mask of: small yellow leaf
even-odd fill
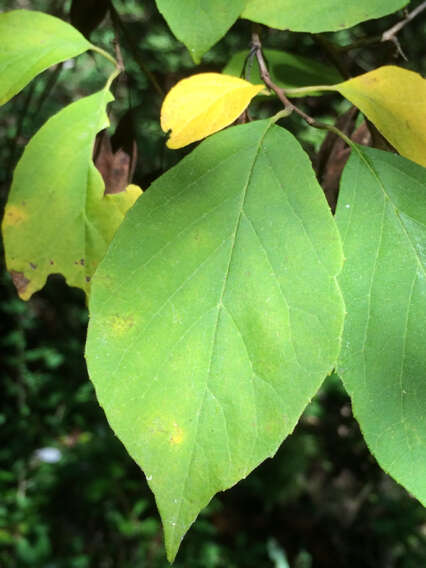
[[[240,78],[217,73],[201,73],[180,81],[169,91],[165,98],[161,111],[161,127],[165,132],[172,131],[167,144],[169,148],[176,149],[202,139],[211,134],[218,131],[232,123],[246,108],[254,96],[264,89],[264,85],[254,85]]]
[[[396,66],[385,66],[339,84],[333,87],[346,98],[359,108],[401,155],[426,167],[426,80],[416,73]]]

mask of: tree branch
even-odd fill
[[[261,42],[258,30],[258,26],[257,25],[252,34],[252,51],[256,56],[259,67],[260,75],[266,86],[275,93],[282,103],[286,112],[285,115],[289,115],[294,112],[303,118],[309,125],[319,129],[329,130],[342,138],[349,146],[353,147],[353,142],[346,135],[333,125],[318,121],[303,111],[287,98],[285,90],[274,83],[271,78],[263,55]]]
[[[285,109],[290,113],[294,111],[302,117],[309,125],[316,121],[293,104],[287,97],[285,93],[285,90],[274,83],[271,78],[266,64],[262,50],[262,45],[258,31],[254,31],[252,34],[252,50],[256,57],[258,63],[260,75],[266,86],[276,94],[284,106]]]
[[[422,2],[422,3],[409,13],[408,13],[406,17],[383,33],[381,37],[381,41],[394,41],[396,38],[396,34],[419,14],[426,9],[426,0]]]
[[[110,13],[113,24],[123,35],[130,49],[133,53],[134,59],[142,72],[146,76],[160,96],[164,98],[164,93],[155,76],[147,67],[140,56],[139,49],[136,43],[124,24],[112,1],[110,0],[109,5]]]
[[[407,59],[403,52],[397,37],[396,37],[400,30],[426,9],[426,0],[424,0],[422,3],[409,13],[407,14],[405,18],[378,36],[362,38],[350,44],[342,46],[335,46],[340,52],[345,52],[375,44],[390,41],[396,45],[398,51],[404,59]]]

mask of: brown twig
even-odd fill
[[[160,96],[164,98],[164,92],[153,73],[147,68],[140,55],[138,46],[124,24],[119,13],[118,13],[113,4],[112,0],[109,1],[109,8],[111,17],[113,24],[123,35],[129,47],[133,53],[134,59],[142,72],[146,76]]]
[[[408,60],[402,49],[399,41],[397,37],[398,32],[426,8],[426,0],[418,6],[413,10],[402,20],[384,32],[381,37],[381,42],[385,42],[389,41],[395,44],[397,50],[402,57],[407,61]]]
[[[401,48],[397,35],[400,30],[426,9],[426,0],[409,13],[403,19],[380,35],[371,37],[362,38],[350,44],[342,46],[334,46],[341,52],[346,52],[363,47],[367,47],[371,45],[389,41],[395,44],[398,51],[404,59],[407,59]]]
[[[118,67],[122,73],[125,71],[125,66],[124,64],[120,46],[119,42],[117,37],[115,37],[113,42],[115,55],[117,62]]]
[[[354,144],[346,135],[333,125],[318,121],[303,111],[287,98],[285,90],[274,83],[271,78],[263,55],[258,25],[256,26],[252,34],[252,51],[255,55],[259,66],[259,73],[266,86],[276,94],[282,103],[287,114],[288,115],[294,112],[300,116],[311,126],[320,129],[327,130],[333,132],[342,138],[350,147]]]
[[[381,41],[394,41],[398,32],[423,11],[426,9],[426,0],[422,2],[422,3],[409,13],[407,14],[405,18],[384,32],[381,37]]]
[[[285,93],[285,90],[274,83],[271,78],[266,64],[262,50],[262,46],[258,30],[252,32],[252,50],[256,57],[258,63],[260,75],[266,86],[275,93],[283,104],[285,109],[291,112],[296,112],[309,124],[314,126],[315,120],[293,104],[287,97]]]

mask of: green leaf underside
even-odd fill
[[[339,73],[332,67],[305,57],[278,50],[266,50],[263,51],[272,80],[279,86],[283,88],[290,88],[339,83],[342,79]],[[260,76],[259,69],[255,59],[247,62],[246,71],[245,75],[241,75],[249,52],[247,51],[240,51],[235,53],[222,72],[226,74],[237,76],[241,76],[254,84],[261,84],[262,80]],[[310,92],[310,96],[321,93]]]
[[[353,26],[366,20],[378,18],[394,12],[407,4],[409,0],[323,0],[319,1],[307,0],[248,0],[246,7],[242,13],[242,17],[278,29],[289,29],[295,31],[316,33],[328,31],[335,31]]]
[[[94,279],[90,304],[91,315],[86,354],[90,376],[111,425],[137,463],[143,468],[161,513],[169,560],[174,558],[185,532],[214,494],[235,484],[269,456],[273,456],[281,442],[293,429],[303,410],[336,360],[339,351],[344,308],[336,278],[342,263],[340,238],[322,192],[314,176],[308,157],[291,134],[265,120],[216,133],[152,185],[126,217]]]
[[[78,55],[91,48],[91,44],[72,26],[57,18],[37,11],[17,10],[0,14],[0,105],[5,103],[22,89],[38,74],[53,65]]]
[[[101,176],[92,161],[93,146],[96,133],[108,125],[106,106],[113,98],[110,92],[104,89],[69,105],[48,120],[29,142],[16,168],[2,225],[8,270],[22,273],[20,294],[23,299],[27,299],[36,291],[42,288],[49,273],[59,273],[64,275],[69,285],[79,287],[87,292],[90,286],[90,279],[127,209],[133,202],[130,192],[125,192],[104,196],[104,184]]]
[[[358,151],[353,151],[343,175],[336,218],[343,240],[346,260],[339,280],[345,300],[348,314],[345,323],[342,351],[339,360],[339,374],[352,398],[355,414],[369,446],[382,468],[391,475],[422,501],[426,502],[426,406],[425,355],[426,335],[424,326],[426,290],[424,273],[426,228],[426,180],[425,169],[399,156],[373,149],[358,147]]]
[[[172,32],[188,49],[195,62],[199,63],[203,54],[222,38],[237,19],[244,7],[246,0],[201,0],[186,0],[182,2],[174,0],[156,0],[157,7],[167,22]]]

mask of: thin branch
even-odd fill
[[[405,60],[407,59],[401,48],[397,35],[400,30],[426,9],[426,0],[424,0],[422,3],[409,13],[407,14],[405,18],[381,34],[377,36],[362,38],[350,44],[342,46],[335,46],[340,52],[345,52],[379,43],[390,41],[395,44],[399,52]]]
[[[276,94],[282,103],[285,109],[291,112],[295,112],[301,116],[309,125],[316,121],[293,104],[287,97],[284,89],[274,83],[271,78],[266,64],[262,50],[262,45],[258,31],[254,31],[252,34],[252,49],[258,62],[260,75],[266,86]]]
[[[252,50],[255,54],[258,62],[260,75],[266,86],[275,93],[282,103],[284,107],[284,111],[276,117],[277,120],[294,112],[303,118],[309,125],[319,129],[324,129],[333,132],[342,138],[349,146],[353,147],[353,142],[343,133],[333,125],[318,121],[303,111],[287,98],[285,90],[274,83],[271,78],[263,55],[261,42],[257,25],[252,34]]]
[[[114,38],[114,49],[117,62],[119,68],[124,72],[125,68],[121,52],[121,50],[119,42],[117,38]]]
[[[110,13],[113,24],[116,28],[120,30],[128,45],[133,53],[134,59],[142,72],[150,81],[157,92],[162,97],[164,97],[164,92],[153,73],[149,70],[140,56],[139,49],[132,36],[127,29],[122,20],[120,15],[113,4],[112,0],[110,0],[109,5]]]
[[[422,3],[409,13],[407,15],[404,19],[399,22],[383,33],[381,37],[381,41],[385,42],[386,41],[394,41],[396,38],[396,34],[419,14],[426,9],[426,0],[422,2]]]

